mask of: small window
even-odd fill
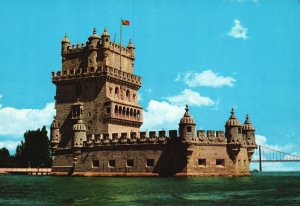
[[[225,166],[225,162],[224,159],[216,159],[216,166],[224,167]]]
[[[119,93],[119,88],[117,86],[115,89],[115,95],[118,95]]]
[[[111,108],[109,107],[106,108],[106,113],[109,114],[110,114]]]
[[[128,161],[127,159],[127,163],[126,166],[129,167],[133,167],[134,165],[134,160],[133,159],[129,159]]]
[[[99,168],[100,162],[99,160],[93,160],[92,163],[92,167],[95,168]]]
[[[241,128],[238,128],[238,134],[241,134],[242,132]]]
[[[115,167],[116,165],[116,164],[115,160],[109,160],[108,165],[110,167]]]
[[[91,112],[88,112],[88,117],[90,117],[91,116]]]
[[[187,132],[191,132],[191,126],[187,126]]]
[[[146,166],[149,167],[153,167],[154,165],[154,159],[147,159],[146,162]]]
[[[206,166],[206,159],[198,159],[198,165],[204,167]]]

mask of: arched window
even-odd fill
[[[137,117],[139,120],[140,116],[140,111],[138,109],[137,113]]]
[[[134,109],[134,111],[133,116],[136,117],[136,109]]]
[[[126,111],[126,115],[129,115],[129,108],[127,108]]]
[[[192,131],[191,126],[187,126],[187,132],[191,132]]]
[[[122,113],[124,116],[126,112],[125,107],[123,107],[122,112]]]
[[[130,109],[130,116],[134,115],[133,114],[133,109]]]
[[[117,96],[118,98],[119,92],[119,88],[117,86],[115,89],[115,96]]]
[[[119,110],[119,114],[122,114],[122,107],[120,105]]]
[[[117,114],[118,112],[118,107],[119,106],[115,105],[115,109],[114,113]]]
[[[128,89],[126,92],[126,98],[129,102],[130,100],[130,91]]]

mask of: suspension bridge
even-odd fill
[[[275,149],[266,147],[267,146],[260,145],[256,145],[258,146],[252,158],[251,164],[252,163],[259,163],[259,171],[262,171],[262,163],[266,163],[285,162],[300,162],[300,155],[291,154],[279,151]]]

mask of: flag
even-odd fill
[[[131,25],[129,24],[131,23],[127,20],[121,19],[121,24],[127,26]]]

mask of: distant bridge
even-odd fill
[[[263,162],[267,163],[267,162],[271,163],[280,162],[300,162],[300,155],[296,155],[283,152],[270,148],[260,145],[258,145],[258,147],[256,150],[256,151],[253,156],[251,163],[259,163],[259,171],[262,171],[262,164]],[[257,153],[258,151],[258,155]]]

